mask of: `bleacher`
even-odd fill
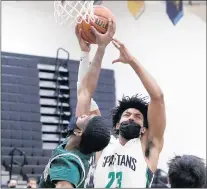
[[[3,170],[1,175],[7,174],[6,179],[8,179],[8,175],[11,168],[12,151],[16,148],[13,154],[12,177],[18,179],[20,183],[30,177],[34,177],[39,178],[43,171],[47,163],[53,149],[63,140],[62,135],[62,129],[69,123],[70,113],[74,113],[77,100],[77,87],[78,61],[70,61],[66,64],[67,68],[61,68],[64,81],[58,77],[59,86],[60,89],[58,94],[54,84],[56,81],[54,76],[56,71],[55,67],[58,61],[54,58],[42,57],[2,52],[2,57],[1,61],[2,65],[1,70],[2,71],[1,88],[2,95],[1,102],[1,151],[2,159],[1,161]],[[112,70],[102,69],[98,86],[94,96],[95,99],[99,105],[103,117],[108,118],[108,124],[112,124],[109,118],[109,111],[115,104],[115,85],[114,74]],[[69,85],[67,91],[62,85]],[[2,184],[6,184],[7,180],[2,180]],[[62,103],[67,104],[61,109]],[[60,103],[60,105],[54,105],[54,103]],[[69,97],[64,95],[68,93]]]

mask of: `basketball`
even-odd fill
[[[95,27],[98,31],[104,34],[105,33],[106,33],[108,25],[108,19],[111,18],[113,22],[115,22],[115,18],[112,12],[107,8],[103,6],[94,6],[94,9],[95,21],[90,21],[90,23],[89,24],[83,20],[81,23],[76,26],[78,30],[81,28],[82,28],[82,38],[86,41],[91,44],[96,44],[95,36],[94,35],[91,30],[91,26]]]

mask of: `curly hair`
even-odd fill
[[[127,96],[123,96],[122,98],[123,99],[118,101],[119,105],[112,109],[112,113],[113,127],[116,127],[116,124],[119,122],[124,111],[130,108],[134,108],[138,110],[143,114],[144,120],[144,125],[147,129],[148,127],[147,118],[148,104],[150,103],[145,100],[149,98],[147,97],[142,97],[142,95],[141,94],[137,94],[131,97]]]

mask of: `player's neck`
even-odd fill
[[[128,140],[124,138],[120,135],[119,136],[119,140],[120,144],[124,146],[129,140]],[[141,139],[143,138],[142,136]]]
[[[120,135],[119,136],[119,140],[120,144],[124,146],[128,141],[128,140],[124,138]]]
[[[79,147],[81,139],[82,138],[74,135],[71,135],[68,139],[67,145],[66,145],[65,149],[70,150],[71,150],[75,148]]]

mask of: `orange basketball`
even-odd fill
[[[95,44],[96,42],[95,37],[91,30],[91,26],[94,26],[98,31],[102,33],[106,33],[108,25],[108,19],[111,18],[113,22],[115,22],[115,18],[111,11],[107,8],[103,6],[97,5],[98,6],[94,6],[94,9],[95,21],[90,21],[90,24],[89,24],[84,21],[83,21],[79,24],[77,24],[78,31],[81,27],[82,29],[82,38],[86,41],[91,44]]]

